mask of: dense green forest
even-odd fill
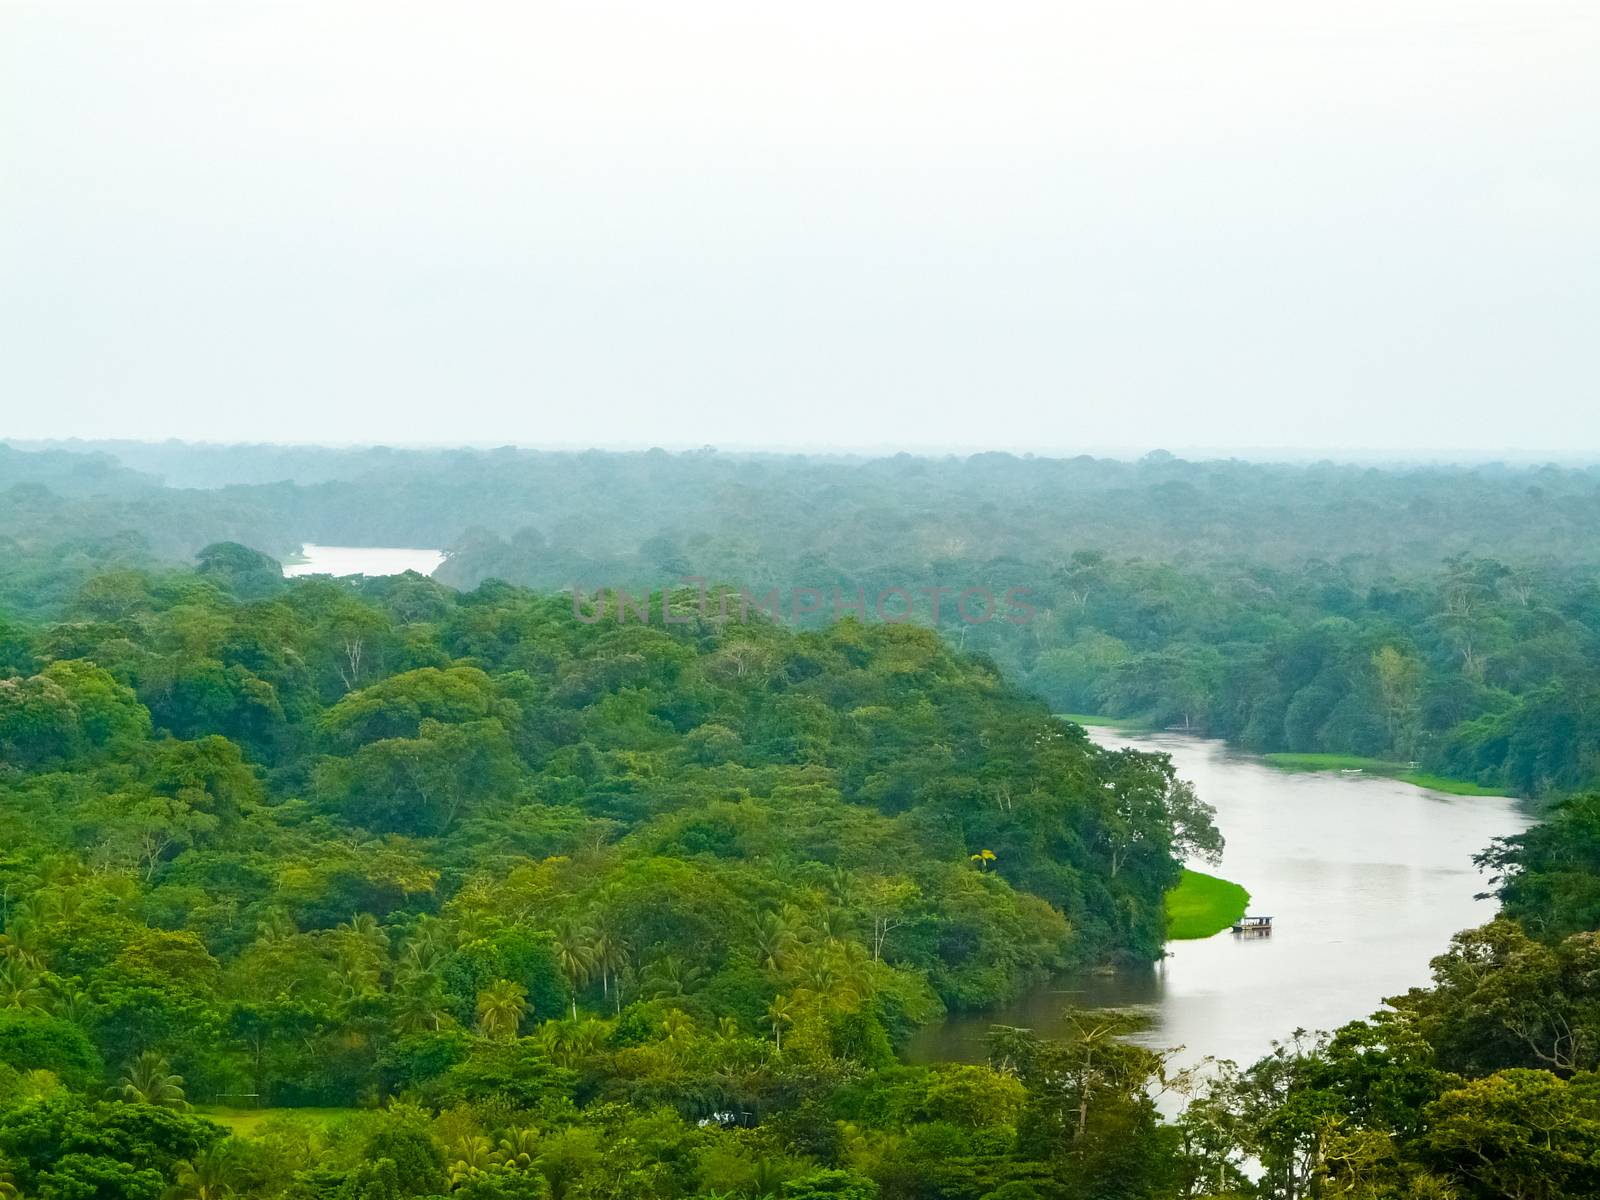
[[[33,1200],[393,1200],[397,1198],[1083,1200],[1216,1196],[1377,1200],[1550,1200],[1600,1194],[1600,802],[1593,790],[1591,537],[1596,481],[1581,471],[1382,472],[1221,464],[1212,543],[1182,543],[1171,476],[1202,492],[1207,464],[1012,464],[1027,479],[1080,480],[1082,504],[1008,524],[1028,554],[1006,558],[1011,532],[940,557],[865,501],[931,475],[927,513],[969,472],[1008,503],[999,456],[945,463],[565,456],[539,514],[513,489],[493,531],[429,538],[405,514],[434,501],[438,522],[457,521],[479,480],[429,492],[453,460],[491,477],[530,470],[521,453],[260,455],[250,470],[304,469],[307,481],[168,488],[153,476],[168,460],[4,452],[0,619],[0,1192]],[[997,1026],[988,1065],[906,1066],[896,1051],[919,1025],[1003,999],[1063,966],[1153,960],[1180,861],[1217,851],[1211,812],[1161,756],[1101,750],[1051,710],[1072,705],[1189,725],[1261,747],[1400,755],[1547,797],[1544,822],[1482,853],[1502,917],[1458,936],[1433,965],[1433,982],[1328,1035],[1293,1031],[1261,1062],[1180,1068],[1174,1056],[1127,1041],[1132,1015],[1072,1012],[1060,1037]],[[823,552],[798,580],[1034,586],[1044,603],[1030,625],[716,622],[689,589],[672,593],[673,623],[584,622],[555,587],[649,583],[683,570],[769,587]],[[743,520],[782,549],[762,573],[650,488],[685,487],[708,462],[716,472],[840,474],[812,508],[752,499]],[[265,549],[315,540],[452,545],[451,579],[285,580]],[[555,484],[610,471],[629,514],[611,559],[560,563],[591,513]],[[363,535],[316,505],[345,489],[407,500]],[[1341,552],[1341,539],[1386,526],[1377,559]],[[1349,532],[1314,536],[1314,524],[1361,495]],[[1552,513],[1519,551],[1508,535],[1532,504]],[[184,483],[215,483],[221,450]]]
[[[1393,467],[1187,462],[1156,453],[1140,463],[985,454],[949,459],[634,454],[103,444],[0,451],[0,535],[13,561],[0,590],[5,609],[46,618],[62,612],[90,572],[190,561],[205,544],[234,540],[282,558],[307,541],[329,544],[437,546],[451,551],[437,578],[466,589],[492,578],[541,589],[667,588],[692,575],[762,594],[814,588],[831,601],[904,588],[918,620],[933,625],[933,588],[946,589],[938,624],[961,649],[979,651],[1059,711],[1103,713],[1225,737],[1251,750],[1348,754],[1419,764],[1424,771],[1531,796],[1555,796],[1600,780],[1600,746],[1590,714],[1600,699],[1600,537],[1600,470],[1549,467]],[[1037,616],[1025,624],[962,621],[953,598],[967,587],[1025,590]]]
[[[1493,559],[1458,557],[1425,574],[1361,584],[1347,570],[1310,568],[1292,572],[1240,565],[1187,569],[1079,553],[1057,574],[1056,604],[1038,631],[1038,652],[1014,670],[1061,711],[1101,712],[1194,729],[1258,751],[1310,751],[1419,762],[1429,771],[1530,796],[1558,795],[1600,779],[1600,729],[1591,718],[1600,703],[1600,584],[1591,568],[1513,568]]]

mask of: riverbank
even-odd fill
[[[1087,727],[1101,727],[1129,731],[1148,731],[1150,727],[1147,722],[1135,719],[1076,713],[1056,713],[1056,718]]]
[[[1462,796],[1505,796],[1505,791],[1485,787],[1469,781],[1454,779],[1414,769],[1411,764],[1350,755],[1319,753],[1270,753],[1262,756],[1262,761],[1280,770],[1299,772],[1326,772],[1335,771],[1348,774],[1358,773],[1385,777],[1431,790]]]
[[[1389,778],[1431,790],[1460,796],[1506,796],[1506,790],[1486,787],[1473,782],[1416,770],[1411,764],[1347,754],[1298,752],[1274,752],[1260,755],[1262,761],[1280,770],[1302,772],[1332,772],[1359,773]],[[1087,727],[1100,727],[1128,733],[1157,732],[1149,722],[1135,718],[1120,718],[1095,714],[1057,713],[1057,718]]]
[[[1245,914],[1250,897],[1249,891],[1238,884],[1205,873],[1184,868],[1180,883],[1165,895],[1168,940],[1192,940],[1210,937],[1231,926]]]
[[[1102,727],[1090,728],[1092,740],[1107,749],[1168,753],[1178,776],[1193,783],[1228,839],[1216,875],[1248,885],[1250,911],[1274,917],[1272,937],[1211,936],[1167,941],[1165,959],[1108,974],[1089,970],[1064,973],[991,1010],[955,1013],[914,1033],[904,1055],[909,1062],[985,1061],[988,1031],[996,1024],[1030,1028],[1052,1037],[1064,1031],[1063,1013],[1070,1008],[1134,1008],[1151,1022],[1136,1040],[1150,1047],[1186,1047],[1177,1061],[1190,1066],[1209,1056],[1248,1063],[1271,1051],[1273,1040],[1294,1029],[1331,1030],[1372,1012],[1376,997],[1399,994],[1429,981],[1429,962],[1458,930],[1482,925],[1495,915],[1472,857],[1493,841],[1524,830],[1529,819],[1521,804],[1506,798],[1451,797],[1378,775],[1341,776],[1337,770],[1287,772],[1215,740],[1170,733],[1125,733]]]

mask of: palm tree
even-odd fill
[[[165,1108],[181,1109],[187,1107],[182,1076],[172,1072],[167,1059],[153,1051],[146,1051],[134,1059],[119,1082],[122,1096],[130,1102],[143,1103]]]
[[[167,1194],[168,1200],[225,1200],[235,1194],[233,1183],[235,1164],[231,1140],[213,1145],[190,1159],[177,1162],[174,1168],[174,1182]]]
[[[853,929],[853,921],[848,913],[839,909],[827,909],[817,914],[814,918],[811,932],[816,941],[829,946],[841,945],[848,939]]]
[[[750,1180],[750,1191],[754,1196],[763,1197],[777,1196],[786,1182],[795,1176],[795,1168],[791,1161],[761,1157],[755,1164]]]
[[[43,983],[41,973],[23,953],[9,955],[0,966],[0,1008],[44,1011],[48,1008],[49,994]]]
[[[755,923],[754,941],[758,964],[768,971],[778,971],[783,969],[797,942],[793,928],[783,915],[775,912],[765,912],[760,915]]]
[[[783,1029],[792,1026],[800,1009],[792,996],[778,995],[770,1003],[767,1009],[767,1021],[773,1029],[777,1049],[781,1054]]]
[[[419,972],[408,972],[401,976],[393,993],[396,1027],[403,1032],[412,1033],[438,1030],[447,1016],[438,979],[430,975]]]
[[[437,918],[424,914],[419,918],[401,948],[401,960],[406,966],[430,971],[451,949],[451,941],[443,922]]]
[[[589,1018],[583,1018],[575,1021],[567,1019],[546,1021],[539,1029],[537,1036],[551,1059],[559,1065],[569,1068],[581,1060],[599,1054],[610,1034],[610,1028],[605,1022]]]
[[[539,1136],[536,1130],[530,1128],[514,1127],[503,1132],[498,1141],[497,1151],[506,1167],[514,1169],[527,1169],[532,1166],[538,1152]]]
[[[380,973],[377,963],[372,960],[365,948],[355,945],[345,945],[339,949],[334,973],[340,984],[344,999],[355,999],[374,993],[378,988]]]
[[[572,1018],[577,1019],[576,994],[587,980],[595,966],[596,958],[593,946],[595,936],[593,930],[569,918],[558,923],[554,931],[557,962],[572,988]]]
[[[817,955],[801,969],[800,976],[809,989],[821,997],[831,997],[839,985],[840,980],[830,961],[822,955]]]
[[[599,971],[602,980],[603,994],[610,1000],[613,979],[627,963],[627,948],[621,938],[602,921],[593,925],[590,946],[594,968]],[[620,1013],[621,993],[620,982],[617,984],[616,1009]]]
[[[694,1039],[696,1031],[693,1020],[681,1010],[674,1009],[667,1011],[660,1024],[665,1035],[661,1042],[671,1056],[675,1058],[683,1058]]]
[[[34,893],[11,906],[6,924],[6,933],[0,935],[0,947],[8,957],[17,952],[31,953],[37,949],[41,933],[51,916],[49,903],[44,893]]]
[[[488,922],[484,912],[481,908],[475,906],[462,908],[452,914],[452,923],[454,927],[453,943],[458,946],[463,946],[483,938],[488,928]]]
[[[449,1174],[452,1185],[456,1185],[472,1177],[488,1170],[495,1165],[495,1148],[488,1138],[480,1135],[463,1134],[452,1147],[453,1160],[449,1170]]]
[[[700,979],[703,974],[702,968],[692,965],[686,965],[674,955],[667,955],[653,961],[646,967],[640,980],[641,990],[651,997],[678,996],[687,994]]]
[[[355,914],[350,921],[340,923],[335,931],[343,937],[368,947],[375,956],[381,959],[387,957],[389,950],[388,936],[375,916],[369,913]]]
[[[376,986],[381,976],[383,966],[388,960],[390,948],[387,934],[374,916],[365,913],[357,915],[347,922],[340,923],[335,932],[339,945],[338,955],[347,983],[353,995],[363,994]]]
[[[861,999],[869,998],[874,992],[873,964],[864,946],[859,942],[850,941],[837,947],[829,957],[829,964],[840,985]]]
[[[969,856],[970,861],[976,863],[981,871],[986,871],[996,860],[996,856],[993,851],[986,848]]]
[[[54,1005],[55,1015],[62,1017],[84,1027],[91,1027],[98,1008],[86,992],[76,987],[58,985],[58,990]]]
[[[826,885],[836,903],[840,905],[849,905],[856,893],[856,880],[850,871],[843,866],[835,865],[826,877]]]
[[[281,909],[273,909],[266,912],[257,923],[257,940],[265,944],[273,944],[285,941],[295,936],[298,930],[292,918]]]
[[[525,986],[510,980],[499,979],[478,994],[476,1007],[479,1031],[487,1037],[508,1039],[515,1036],[522,1017],[527,1010]]]

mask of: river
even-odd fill
[[[382,576],[414,571],[429,576],[443,563],[445,555],[440,550],[396,547],[361,547],[327,546],[308,543],[302,547],[302,561],[283,565],[283,574],[288,577],[322,574],[341,576],[353,575]]]
[[[1428,960],[1444,950],[1453,932],[1491,919],[1495,903],[1474,898],[1488,884],[1470,860],[1493,839],[1523,830],[1530,821],[1517,801],[1508,798],[1452,796],[1376,776],[1285,772],[1215,741],[1178,734],[1132,734],[1092,727],[1089,734],[1101,745],[1165,752],[1216,812],[1227,843],[1221,866],[1191,865],[1240,883],[1251,892],[1250,912],[1275,918],[1271,936],[1238,937],[1227,931],[1208,939],[1168,943],[1169,958],[1149,968],[1058,978],[999,1010],[957,1015],[919,1032],[906,1052],[911,1061],[984,1061],[984,1036],[993,1023],[1019,1025],[1050,1033],[1065,1005],[1137,1007],[1149,1016],[1149,1028],[1137,1040],[1156,1047],[1184,1047],[1179,1060],[1190,1063],[1208,1055],[1249,1064],[1297,1028],[1328,1029],[1374,1012],[1383,998],[1429,981]]]

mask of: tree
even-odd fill
[[[412,971],[399,979],[392,995],[394,1003],[395,1027],[406,1034],[440,1030],[449,1015],[445,1003],[439,978],[421,971]]]
[[[34,1007],[12,1006],[0,1011],[0,1063],[20,1072],[50,1071],[70,1087],[82,1089],[101,1078],[101,1059],[84,1031],[71,1021],[47,1014]],[[8,969],[19,964],[13,959],[0,966],[0,980]]]
[[[1025,1157],[1058,1161],[1078,1194],[1160,1194],[1169,1187],[1173,1166],[1150,1093],[1168,1083],[1165,1055],[1128,1043],[1125,1036],[1140,1024],[1137,1015],[1113,1010],[1077,1010],[1066,1014],[1064,1039],[1041,1039],[1028,1030],[999,1026],[990,1035],[990,1056],[1000,1070],[1018,1075],[1029,1093],[1018,1126],[1018,1149]]]
[[[194,809],[182,800],[158,794],[144,795],[118,793],[106,798],[104,851],[108,857],[126,853],[148,883],[164,861],[216,831],[219,820],[208,813]]]
[[[0,1009],[43,1012],[48,1010],[50,994],[45,986],[42,973],[21,955],[11,954],[0,960]]]
[[[240,1181],[240,1172],[236,1150],[232,1141],[212,1144],[192,1159],[180,1160],[175,1166],[173,1183],[167,1194],[168,1200],[227,1200],[236,1194]]]
[[[478,994],[477,1002],[478,1029],[487,1037],[504,1040],[514,1037],[526,1008],[526,990],[522,985],[509,980],[500,979]]]
[[[1182,780],[1174,780],[1168,789],[1167,798],[1168,814],[1172,829],[1172,852],[1182,860],[1200,860],[1214,865],[1220,862],[1225,842],[1215,823],[1216,809],[1200,799],[1192,784]]]
[[[766,1018],[773,1031],[775,1043],[775,1049],[781,1053],[782,1049],[782,1034],[784,1029],[790,1027],[795,1023],[800,1011],[800,1006],[792,995],[781,995],[774,998],[767,1007]]]
[[[1390,1003],[1415,1017],[1419,1031],[1431,1043],[1443,1067],[1480,1075],[1504,1067],[1540,1067],[1565,1075],[1600,1068],[1600,933],[1575,934],[1552,946],[1534,941],[1510,921],[1500,919],[1480,928],[1455,935],[1447,952],[1432,961],[1434,988],[1415,989]]]
[[[254,600],[281,593],[287,587],[279,561],[236,542],[218,542],[204,547],[196,556],[198,574],[212,580],[241,599]]]
[[[147,1104],[165,1108],[183,1109],[187,1107],[183,1086],[183,1077],[171,1071],[170,1065],[164,1057],[152,1051],[147,1051],[133,1060],[119,1082],[120,1091],[123,1097],[131,1102]]]
[[[422,836],[448,833],[459,816],[477,811],[496,801],[508,801],[516,788],[520,768],[505,728],[495,719],[448,725],[424,718],[415,738],[399,737],[364,744],[351,757],[325,759],[316,772],[317,791],[326,807],[350,821],[377,831]]]
[[[1522,833],[1498,840],[1475,859],[1479,865],[1492,871],[1504,913],[1543,939],[1554,939],[1600,927],[1600,790],[1571,796],[1553,807],[1543,819]]]
[[[597,962],[594,930],[571,917],[559,922],[554,931],[557,961],[572,990],[571,1002],[573,1020],[577,1018],[576,993],[588,979]]]
[[[1388,733],[1390,750],[1408,760],[1414,751],[1421,692],[1422,664],[1393,645],[1386,645],[1373,654],[1372,663]]]
[[[780,912],[764,911],[757,916],[752,933],[757,962],[764,970],[776,972],[784,969],[798,942],[794,929]]]
[[[783,1200],[877,1200],[880,1191],[875,1181],[851,1171],[832,1169],[822,1169],[813,1171],[783,1184],[779,1194]]]
[[[1600,1194],[1600,1082],[1592,1075],[1568,1083],[1543,1070],[1513,1069],[1471,1081],[1441,1097],[1426,1109],[1425,1151],[1433,1161],[1474,1182],[1488,1194],[1526,1200],[1561,1200],[1566,1197]]]

